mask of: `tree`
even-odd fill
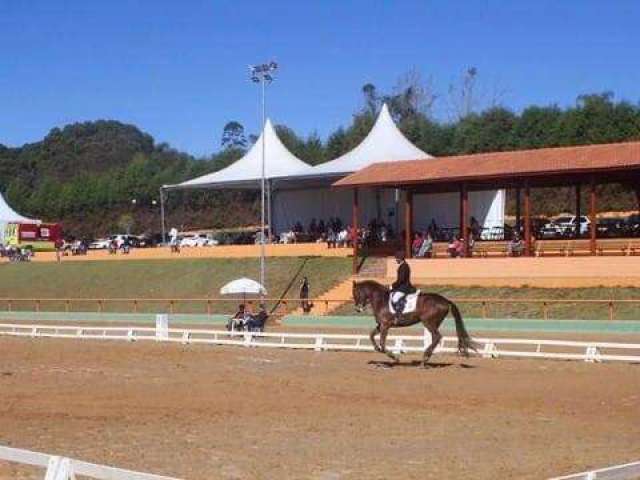
[[[364,112],[370,115],[375,115],[379,109],[380,103],[380,99],[378,96],[376,88],[372,83],[367,83],[362,87],[362,91],[364,98]]]
[[[245,149],[247,146],[247,141],[242,124],[236,121],[230,121],[224,126],[222,137],[221,144],[224,149],[234,148],[235,149]]]
[[[400,76],[393,90],[393,94],[385,98],[389,106],[392,114],[398,123],[406,120],[420,116],[431,117],[433,107],[438,97],[435,93],[433,83],[431,76],[427,81],[423,80],[421,75],[415,68]]]
[[[134,225],[134,217],[130,214],[122,214],[118,220],[118,228],[125,232],[128,236],[130,234]]]

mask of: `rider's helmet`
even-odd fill
[[[399,263],[403,262],[405,259],[405,255],[404,251],[400,250],[398,250],[397,252],[396,250],[395,257],[396,261]]]

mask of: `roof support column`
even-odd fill
[[[357,234],[358,228],[359,206],[359,195],[358,188],[354,188],[353,193],[352,218],[352,227],[354,232],[357,232],[353,242],[353,261],[352,272],[355,276],[358,272],[358,238]]]
[[[460,235],[463,240],[464,244],[465,252],[465,257],[469,255],[471,251],[469,243],[470,243],[468,223],[469,211],[469,206],[467,185],[463,182],[460,187]]]
[[[575,204],[576,220],[576,224],[574,234],[575,238],[579,238],[581,234],[581,224],[580,220],[582,212],[581,211],[581,184],[577,183],[575,187]]]
[[[521,213],[521,189],[519,185],[515,189],[515,214],[516,218],[515,225],[515,231],[519,237],[521,234],[521,228],[522,224]]]
[[[593,174],[590,179],[590,222],[590,251],[591,255],[596,255],[597,218],[596,203],[596,184],[595,177]]]
[[[405,258],[411,258],[412,254],[412,243],[413,221],[413,192],[410,190],[406,190],[405,193],[405,247]]]
[[[531,211],[530,192],[530,188],[528,180],[525,180],[524,191],[524,225],[525,247],[525,253],[528,257],[533,255],[532,241],[531,228]]]

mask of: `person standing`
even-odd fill
[[[56,259],[58,263],[61,262],[62,258],[64,243],[64,242],[61,238],[57,238],[54,244],[54,246],[56,254]]]
[[[301,301],[302,310],[306,314],[310,313],[312,306],[308,300],[310,287],[308,279],[306,276],[304,276],[300,286],[299,297]]]

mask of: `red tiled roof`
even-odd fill
[[[504,152],[486,153],[373,164],[334,183],[338,187],[349,187],[383,185],[404,185],[461,181],[507,179],[512,177],[563,174],[574,174],[614,170],[640,169],[640,142],[621,143],[551,148]]]

